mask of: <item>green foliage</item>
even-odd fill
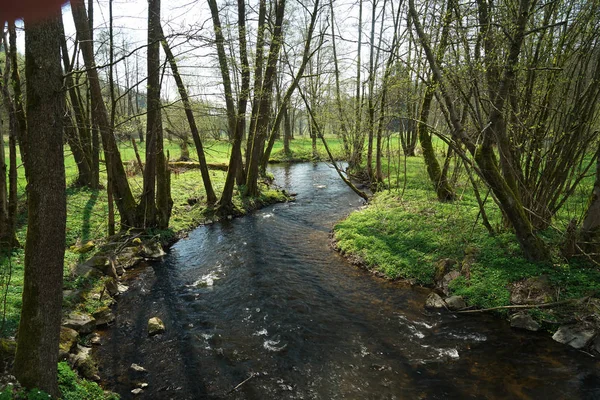
[[[97,383],[79,378],[75,372],[70,368],[66,362],[60,362],[58,365],[58,381],[63,400],[115,400],[119,398],[116,394],[110,393],[105,393]]]

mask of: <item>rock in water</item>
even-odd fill
[[[426,300],[425,307],[428,308],[439,309],[447,307],[444,301],[437,293],[433,292],[428,296]]]
[[[64,321],[62,325],[68,328],[70,328],[82,334],[89,334],[95,329],[96,323],[95,319],[91,316],[87,314],[76,312],[71,312],[68,316]]]
[[[581,325],[567,325],[559,327],[559,328],[552,338],[556,341],[560,343],[567,344],[576,349],[580,349],[586,347],[590,343],[593,338],[595,334],[594,330],[585,326]]]
[[[156,242],[150,242],[152,243],[144,244],[141,253],[142,256],[148,259],[157,259],[162,257],[166,254],[163,249],[160,243]]]
[[[532,331],[539,331],[540,327],[539,323],[534,320],[528,313],[524,312],[520,312],[515,314],[510,317],[510,326],[513,328],[522,329]]]
[[[158,317],[154,317],[148,320],[148,335],[151,336],[162,333],[165,331],[165,326],[163,322]]]
[[[467,307],[466,303],[465,302],[461,296],[452,296],[445,299],[448,309],[455,311],[463,309]]]
[[[132,374],[136,376],[138,376],[146,374],[148,371],[143,367],[137,364],[133,363],[130,367],[129,369]]]
[[[100,326],[107,325],[111,323],[115,320],[115,316],[114,315],[108,307],[103,307],[99,309],[94,313],[93,312],[93,316],[96,320],[96,326]]]

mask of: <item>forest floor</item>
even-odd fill
[[[489,200],[486,207],[487,214],[496,233],[492,237],[482,224],[478,205],[472,188],[464,176],[464,171],[457,171],[453,181],[459,198],[451,203],[440,203],[427,176],[422,157],[410,157],[390,167],[388,179],[391,189],[378,192],[366,207],[351,214],[335,226],[333,236],[337,249],[357,264],[390,279],[400,279],[424,286],[435,287],[449,295],[462,296],[469,307],[483,309],[521,304],[528,305],[597,296],[600,291],[600,268],[583,256],[566,259],[561,255],[562,234],[571,218],[581,219],[593,181],[588,180],[558,214],[552,227],[543,233],[544,240],[553,248],[553,261],[546,263],[531,263],[524,258],[514,234],[504,228],[498,208]],[[574,312],[572,308],[532,309],[528,312],[547,330],[552,332],[563,322],[578,318],[585,319],[589,317],[589,311],[580,308]],[[496,311],[504,315],[511,313],[507,308]]]

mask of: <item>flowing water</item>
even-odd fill
[[[271,168],[278,184],[289,191],[298,193],[296,202],[273,205],[243,218],[200,227],[173,247],[163,261],[150,264],[128,283],[131,289],[120,297],[115,308],[117,320],[104,334],[104,343],[96,351],[106,386],[128,399],[137,382],[149,383],[139,398],[156,399],[515,399],[600,399],[600,364],[589,356],[556,343],[545,335],[512,331],[503,320],[483,315],[461,316],[425,311],[423,306],[428,290],[382,280],[351,265],[331,249],[329,233],[334,223],[361,205],[361,200],[350,191],[326,164],[299,164]],[[152,337],[147,336],[147,320],[156,315],[166,323],[166,333]],[[134,362],[148,369],[147,375],[134,377],[128,367]]]

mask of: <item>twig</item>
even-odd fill
[[[573,303],[582,303],[590,298],[589,296],[583,298],[577,299],[572,299],[561,301],[556,302],[539,304],[525,305],[517,305],[501,306],[484,309],[470,310],[458,311],[455,313],[478,313],[496,310],[505,309],[523,309],[542,308],[546,308],[551,307]]]
[[[257,375],[256,373],[251,373],[250,376],[236,386],[227,393],[227,395],[231,394],[239,388]]]

